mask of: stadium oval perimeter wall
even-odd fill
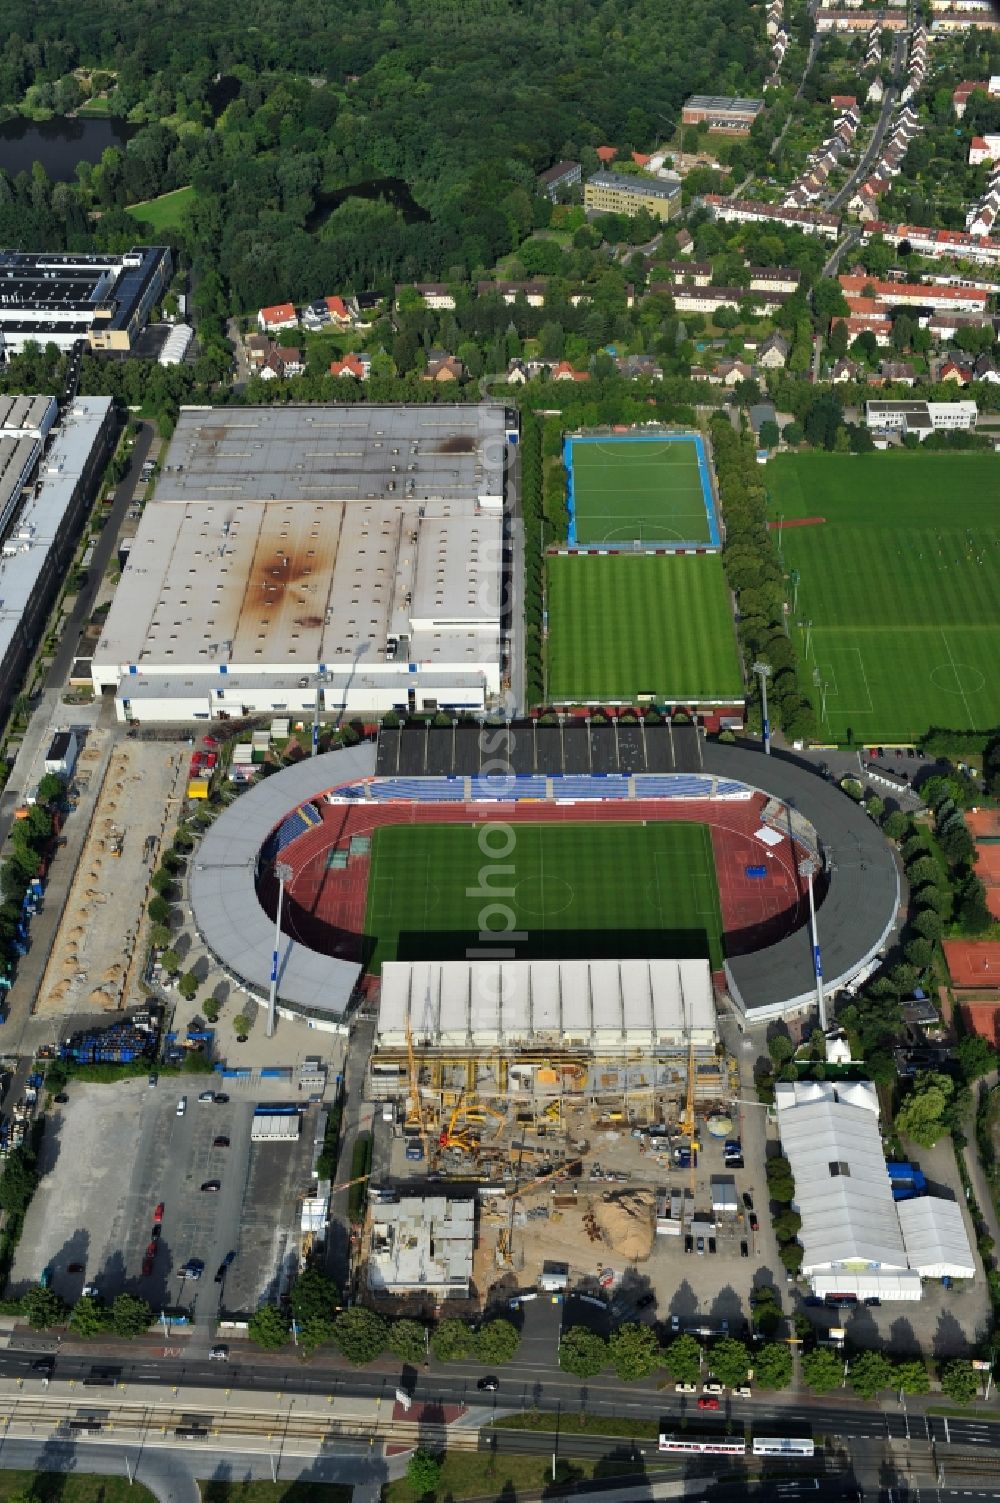
[[[358,964],[322,955],[283,933],[276,953],[274,925],[262,906],[256,888],[262,846],[286,816],[305,802],[335,790],[371,781],[375,775],[376,747],[371,742],[314,757],[261,781],[221,815],[204,837],[191,873],[190,894],[194,921],[202,940],[237,986],[260,999],[267,996],[276,957],[278,998],[291,1015],[305,1016],[313,1027],[340,1031],[363,974]],[[896,926],[900,896],[899,874],[892,851],[864,810],[802,761],[782,754],[767,758],[751,744],[704,743],[702,772],[778,798],[815,829],[825,867],[826,891],[817,913],[825,986],[828,997],[870,969]],[[810,1010],[816,999],[811,937],[807,925],[769,947],[725,961],[725,972],[732,1002],[747,1025]]]

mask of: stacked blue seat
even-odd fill
[[[465,778],[451,778],[443,779],[414,777],[377,779],[371,786],[372,796],[376,801],[387,801],[402,800],[418,802],[463,802],[465,797]]]
[[[553,795],[558,799],[626,799],[629,795],[630,779],[628,775],[615,774],[601,775],[582,775],[568,774],[553,777],[552,782]]]
[[[640,774],[635,776],[636,797],[640,799],[707,798],[712,795],[714,780],[707,775],[689,774]]]
[[[522,799],[545,799],[547,792],[547,778],[543,775],[477,775],[470,778],[471,796],[473,800],[508,801]]]

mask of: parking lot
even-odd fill
[[[316,1108],[309,1109],[297,1143],[250,1144],[254,1102],[242,1091],[239,1100],[202,1104],[198,1093],[219,1083],[199,1075],[162,1078],[152,1089],[143,1078],[111,1086],[70,1083],[68,1102],[52,1114],[42,1145],[42,1181],[30,1208],[11,1278],[16,1291],[38,1280],[44,1268],[52,1268],[52,1287],[69,1302],[78,1298],[85,1283],[96,1284],[107,1300],[126,1289],[147,1299],[157,1309],[178,1304],[193,1308],[197,1320],[216,1319],[222,1306],[229,1312],[252,1311],[264,1295],[272,1292],[295,1241],[299,1216],[298,1196],[308,1187]],[[205,1264],[200,1281],[181,1280],[181,1267],[192,1257]],[[223,1284],[214,1283],[214,1274],[230,1250],[236,1254]],[[159,1238],[153,1239],[154,1211],[161,1202],[164,1208]],[[141,1273],[148,1246],[156,1240],[150,1274]],[[202,1191],[201,1185],[218,1180],[217,1192]],[[176,1112],[181,1096],[188,1100],[183,1116]]]

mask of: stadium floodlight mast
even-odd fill
[[[759,677],[762,703],[762,720],[764,753],[769,756],[771,751],[770,740],[770,731],[767,706],[767,681],[773,671],[771,665],[762,660],[756,660],[752,666],[752,671]]]
[[[821,701],[821,725],[826,723],[826,699],[828,686],[823,677],[818,666],[814,668],[812,678],[813,685],[820,691]]]
[[[805,631],[806,635],[805,650],[805,657],[807,661],[810,653],[813,623],[811,619],[805,622]]]
[[[827,1021],[820,949],[819,945],[814,894],[814,877],[817,864],[815,858],[807,857],[800,861],[798,868],[799,875],[807,880],[815,984],[820,1026],[825,1034],[827,1028]]]
[[[797,607],[798,593],[800,581],[800,571],[793,568],[790,572],[789,579],[793,590],[792,613],[793,618],[797,615]]]
[[[274,871],[279,883],[279,889],[275,928],[275,938],[272,956],[272,963],[266,1031],[266,1036],[270,1038],[274,1034],[281,933],[281,920],[285,885],[293,875],[292,869],[287,863],[277,862]]]
[[[326,664],[320,663],[317,670],[315,692],[315,703],[314,718],[312,730],[312,739],[311,756],[316,756],[319,749],[319,736],[322,690],[326,674]]]

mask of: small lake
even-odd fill
[[[429,222],[431,215],[413,199],[409,188],[404,180],[391,177],[365,181],[336,190],[317,195],[316,205],[306,220],[306,230],[313,231],[320,228],[334,210],[351,197],[369,200],[384,199],[401,213],[406,223]]]
[[[96,165],[105,149],[111,146],[123,147],[140,127],[109,117],[55,117],[41,123],[17,116],[0,123],[0,167],[13,177],[22,171],[30,172],[35,161],[40,161],[51,181],[73,181],[77,163],[84,160]]]

